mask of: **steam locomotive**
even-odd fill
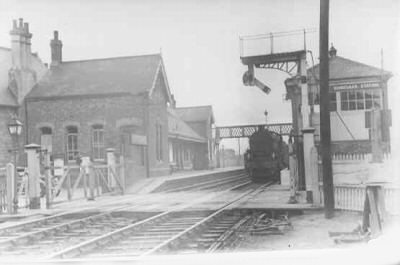
[[[244,155],[244,160],[245,168],[253,182],[258,183],[265,183],[269,181],[280,181],[280,171],[288,166],[288,145],[282,140],[282,136],[276,133],[267,130],[261,125],[258,130],[249,137],[249,148]]]

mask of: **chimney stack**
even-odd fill
[[[51,41],[50,43],[51,51],[51,66],[56,66],[62,63],[62,43],[58,36],[58,31],[54,31],[54,37]]]
[[[12,62],[13,68],[18,69],[25,69],[30,68],[31,45],[31,41],[32,35],[29,31],[29,24],[25,22],[24,24],[22,17],[21,19],[20,17],[18,25],[16,20],[13,20],[13,27],[11,31],[10,30],[11,40]]]

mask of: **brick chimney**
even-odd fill
[[[30,68],[31,42],[32,35],[29,31],[29,23],[24,23],[22,18],[20,18],[17,24],[17,20],[13,20],[13,27],[10,32],[11,38],[11,44],[12,64],[12,68],[17,69],[26,69]]]
[[[30,90],[36,82],[36,73],[33,69],[31,62],[32,57],[31,48],[31,41],[32,35],[29,31],[29,24],[25,22],[24,24],[22,17],[18,21],[13,19],[13,23],[12,30],[10,31],[11,41],[11,53],[12,65],[8,73],[8,87],[9,91],[13,94],[18,104],[22,103],[25,96]]]
[[[56,66],[62,63],[62,43],[58,36],[58,31],[54,31],[54,39],[52,39],[50,43],[51,51],[51,66]]]

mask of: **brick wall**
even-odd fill
[[[91,128],[93,124],[103,124],[105,131],[105,148],[112,147],[119,151],[119,137],[120,133],[117,125],[122,125],[133,118],[142,122],[143,118],[143,108],[140,98],[126,95],[124,96],[114,96],[90,98],[86,97],[57,99],[36,101],[28,101],[27,105],[28,111],[28,143],[40,143],[40,128],[47,125],[53,129],[53,154],[56,156],[63,156],[65,152],[65,146],[66,126],[73,125],[77,126],[79,131],[78,144],[78,148],[82,155],[91,155]]]

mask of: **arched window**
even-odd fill
[[[74,126],[68,126],[66,129],[66,152],[67,160],[69,161],[75,161],[79,153],[78,146],[78,127]]]
[[[44,127],[40,128],[40,130],[42,135],[51,135],[52,133],[52,129],[49,127]]]
[[[102,125],[93,125],[92,128],[92,153],[93,159],[98,160],[104,160],[105,158],[105,152],[104,133],[104,126]]]
[[[49,152],[51,153],[52,151],[52,129],[49,127],[44,127],[40,128],[41,135],[40,136],[40,141],[41,149],[45,149]]]

